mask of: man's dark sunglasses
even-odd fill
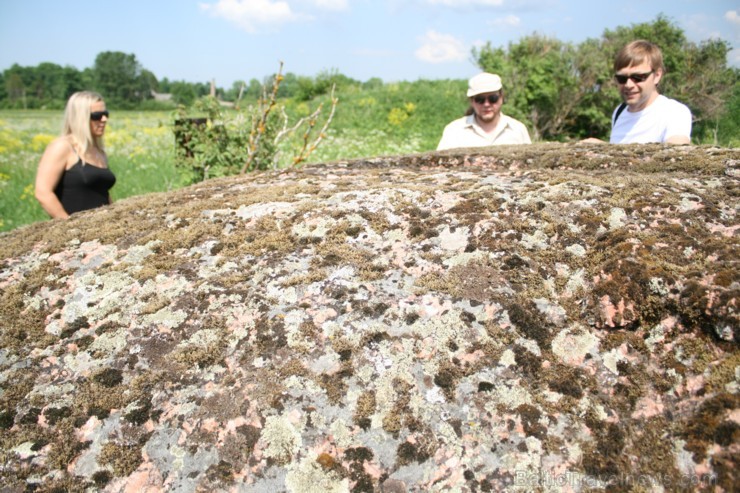
[[[626,84],[627,80],[630,79],[636,83],[640,83],[645,81],[653,72],[652,71],[645,73],[635,73],[627,75],[619,74],[615,74],[616,81],[620,84]]]
[[[90,117],[91,121],[101,121],[104,116],[107,118],[108,116],[109,118],[109,112],[110,111],[106,110],[105,111],[101,111],[91,112]]]
[[[492,95],[484,96],[480,95],[474,97],[474,101],[478,104],[484,104],[486,100],[492,105],[497,103],[500,98],[500,95],[496,94],[490,94]]]

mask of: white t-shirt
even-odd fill
[[[678,101],[659,95],[654,102],[641,111],[632,113],[626,107],[613,125],[610,137],[610,143],[664,143],[670,136],[686,136],[690,138],[692,121],[691,113],[688,107]],[[617,112],[616,108],[611,118],[613,123]]]
[[[499,122],[493,134],[489,135],[477,124],[474,115],[466,116],[453,121],[446,126],[441,139],[436,150],[456,148],[514,144],[530,144],[531,140],[525,125],[515,119],[501,113]]]

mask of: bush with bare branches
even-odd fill
[[[211,96],[197,100],[191,108],[179,107],[176,113],[174,127],[177,143],[176,164],[188,172],[190,182],[196,182],[215,177],[233,175],[258,170],[277,169],[281,167],[302,165],[322,142],[333,119],[338,101],[333,86],[330,95],[331,106],[327,116],[323,118],[324,104],[320,104],[309,115],[291,122],[284,106],[279,103],[277,96],[280,84],[283,79],[281,61],[279,71],[274,77],[270,87],[264,86],[262,97],[253,105],[240,110],[238,101],[235,108],[228,108]],[[295,148],[290,148],[291,156],[285,157],[285,150],[279,145],[293,135],[301,135]]]

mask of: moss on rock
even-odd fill
[[[737,150],[689,146],[540,144],[342,161],[212,180],[182,190],[119,201],[103,209],[75,215],[68,221],[39,223],[0,236],[0,457],[8,487],[16,489],[134,489],[145,477],[151,487],[195,491],[248,488],[258,491],[302,490],[310,480],[331,491],[532,491],[549,487],[542,479],[576,478],[574,491],[617,491],[629,480],[648,478],[666,491],[701,472],[710,483],[729,490],[737,483],[738,395],[740,388],[738,286]]]

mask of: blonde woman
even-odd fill
[[[117,179],[108,167],[107,157],[104,150],[103,138],[109,114],[102,96],[94,92],[82,91],[74,94],[69,98],[65,110],[62,135],[49,144],[39,162],[35,186],[35,196],[46,212],[53,218],[67,218],[73,213],[102,206],[111,202],[109,191]]]

